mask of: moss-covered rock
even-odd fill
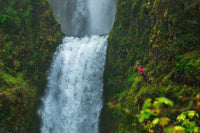
[[[39,96],[43,91],[45,87],[46,77],[46,72],[51,62],[52,56],[55,51],[57,46],[60,44],[63,37],[63,33],[61,31],[60,26],[54,17],[47,0],[0,0],[0,46],[0,132],[13,132],[17,133],[38,132],[37,130],[36,111],[39,100]]]
[[[120,0],[117,4],[117,10],[114,25],[109,35],[108,41],[107,58],[104,79],[105,77],[105,88],[104,86],[105,103],[110,103],[114,105],[118,104],[122,105],[122,109],[116,108],[111,109],[110,107],[105,106],[102,112],[101,131],[106,133],[111,132],[149,132],[137,120],[136,114],[139,114],[143,104],[147,98],[166,97],[170,99],[176,103],[174,108],[178,109],[187,107],[190,102],[194,102],[189,108],[198,111],[199,107],[196,102],[195,97],[200,91],[200,72],[199,68],[200,64],[200,38],[199,34],[200,28],[200,17],[199,10],[200,2],[197,0],[188,1],[180,0],[176,1],[168,0]],[[140,64],[144,66],[145,70],[145,74],[148,78],[147,84],[141,77],[137,75],[137,68]],[[169,110],[166,113],[172,121],[171,124],[175,124],[175,117],[182,112],[179,111],[175,112]],[[128,109],[130,113],[123,112]]]

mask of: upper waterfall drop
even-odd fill
[[[64,33],[69,36],[75,36],[94,35],[107,34],[112,26],[113,25],[115,12],[116,0],[58,0],[60,1],[54,0],[49,0],[50,5],[53,11],[56,18],[61,25],[61,28]]]

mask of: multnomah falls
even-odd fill
[[[38,111],[38,113],[41,118],[41,133],[99,133],[99,118],[103,104],[102,94],[103,92],[103,76],[107,44],[107,34],[112,26],[114,19],[116,0],[59,0],[61,1],[53,0],[48,0],[55,16],[60,23],[63,31],[67,36],[63,39],[63,43],[58,47],[54,55],[52,63],[48,72],[47,87],[45,94],[41,99],[42,101],[42,105]]]

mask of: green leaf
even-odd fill
[[[158,101],[154,101],[153,106],[154,107],[157,109],[159,109],[162,104],[162,103]]]
[[[190,122],[189,123],[189,119],[185,119],[184,121],[183,119],[182,126],[188,126]]]
[[[162,103],[166,103],[165,104],[170,106],[173,107],[174,105],[173,101],[170,100],[164,97],[159,97],[161,98],[156,98],[157,101]]]
[[[199,133],[200,132],[200,128],[198,127],[194,127],[194,133]]]
[[[189,116],[191,120],[197,113],[194,111],[187,111],[188,113],[188,118]]]
[[[149,118],[151,116],[152,112],[150,111],[141,111],[141,117],[139,118],[139,122],[143,122],[144,120]]]
[[[160,119],[159,118],[155,118],[152,122],[152,124],[154,124],[155,125],[159,123]]]
[[[196,126],[196,122],[194,121],[192,122],[190,122],[190,127],[193,128]]]
[[[186,115],[185,112],[181,113],[177,118],[177,119],[179,122],[185,120],[186,119]]]
[[[150,106],[151,108],[152,102],[151,104],[152,99],[148,98],[145,102],[142,108],[142,110],[145,110],[149,108]]]
[[[179,133],[180,132],[181,133],[185,133],[185,128],[181,126],[176,126],[174,127],[175,131]]]

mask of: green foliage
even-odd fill
[[[52,56],[55,51],[57,46],[61,41],[64,34],[60,31],[60,26],[54,18],[51,10],[48,4],[48,0],[35,0],[37,1],[29,0],[0,0],[0,46],[0,124],[0,130],[5,132],[26,133],[28,132],[33,133],[38,132],[39,126],[35,115],[37,107],[39,100],[38,100],[45,87],[46,80],[46,71],[48,68],[52,58]]]
[[[138,114],[142,108],[142,106],[146,99],[150,97],[153,101],[157,100],[157,105],[154,105],[151,101],[151,107],[156,109],[156,106],[165,107],[171,107],[167,112],[163,111],[162,113],[163,117],[157,117],[146,110],[144,120],[149,117],[149,128],[155,118],[154,123],[158,122],[152,129],[156,128],[158,133],[163,131],[162,125],[159,125],[160,121],[164,121],[168,124],[172,123],[177,124],[176,118],[177,114],[172,110],[179,108],[186,110],[191,109],[197,112],[200,105],[194,100],[198,92],[199,94],[200,78],[199,60],[200,54],[200,35],[199,37],[200,25],[199,6],[200,4],[198,0],[187,1],[181,0],[176,1],[168,0],[122,0],[117,2],[117,12],[116,12],[114,25],[110,32],[108,39],[107,60],[105,70],[105,102],[116,104],[119,104],[134,114]],[[139,124],[134,116],[133,118],[119,110],[115,111],[115,120],[111,120],[112,128],[108,125],[105,124],[101,127],[104,132],[145,132],[150,130],[144,130],[146,126]],[[144,66],[145,70],[144,72],[148,79],[147,84],[143,81],[141,76],[137,76],[137,68],[140,64]],[[168,101],[169,105],[164,104],[165,99],[157,99],[157,97],[165,97],[177,102],[174,105]],[[186,131],[185,127],[176,125],[176,131]],[[170,127],[165,128],[166,132],[175,132],[175,129]],[[109,112],[108,114],[113,111],[105,107],[104,113]],[[196,121],[196,125],[200,126],[200,123]],[[166,118],[170,119],[168,123]]]
[[[24,119],[27,118],[25,117],[30,118],[30,116],[26,116],[31,114],[33,110],[35,98],[36,96],[36,89],[32,87],[30,87],[24,79],[23,80],[24,76],[22,73],[17,73],[19,74],[14,77],[10,74],[6,73],[5,72],[0,70],[0,80],[1,80],[0,97],[1,101],[0,99],[1,106],[0,110],[1,114],[0,113],[1,129],[2,127],[2,126],[11,132],[15,127],[16,126],[15,123],[18,123],[17,125],[20,129],[21,132],[25,132],[24,126],[25,127],[27,127],[28,124],[32,121]],[[25,114],[22,112],[30,110],[28,111],[31,111]],[[15,132],[20,132],[17,130],[15,130]],[[23,123],[23,121],[26,121],[26,123]],[[15,122],[14,124],[13,122],[14,120]]]
[[[198,133],[200,130],[200,128],[197,126],[195,121],[197,121],[199,117],[199,114],[195,111],[189,111],[183,112],[179,115],[177,116],[177,120],[180,124],[181,122],[181,126],[177,125],[174,125],[174,121],[173,123],[170,123],[171,119],[161,113],[165,110],[166,111],[167,111],[163,106],[163,104],[169,105],[169,106],[173,107],[174,105],[173,101],[170,100],[164,97],[160,97],[162,98],[156,98],[156,100],[152,103],[150,98],[146,100],[142,108],[141,112],[139,116],[139,122],[142,123],[145,121],[146,121],[145,127],[149,132],[153,132],[157,130],[156,125],[157,125],[161,126],[163,131],[167,133],[176,132],[183,132]],[[196,116],[196,120],[194,119]],[[150,117],[153,116],[155,117]],[[169,108],[168,110],[170,110]],[[178,109],[177,110],[178,112]]]
[[[177,120],[180,124],[181,122],[181,125],[187,129],[186,131],[191,133],[195,132],[193,133],[197,133],[200,132],[200,127],[197,126],[194,118],[197,117],[195,118],[199,119],[199,114],[195,111],[188,111],[181,113],[177,118]],[[189,121],[192,120],[194,121]]]
[[[13,3],[14,2],[10,2],[9,6],[7,7],[5,11],[1,11],[0,14],[0,21],[1,19],[0,23],[2,26],[0,28],[2,28],[8,32],[9,30],[13,30],[15,28],[19,28],[20,19],[17,13],[17,11],[14,7],[15,2]]]
[[[130,78],[129,76],[128,81],[133,82],[138,74],[136,73],[132,75],[130,75]]]
[[[139,120],[139,122],[144,122],[144,120],[149,119],[151,115],[158,116],[159,116],[162,110],[161,110],[163,106],[163,105],[167,105],[171,107],[175,106],[174,105],[174,103],[170,100],[164,97],[159,97],[161,98],[156,98],[156,99],[152,104],[152,101],[151,103],[152,99],[148,98],[145,102],[142,108],[141,113]],[[157,123],[156,124],[159,122],[159,118],[155,118],[152,122],[153,124]]]

